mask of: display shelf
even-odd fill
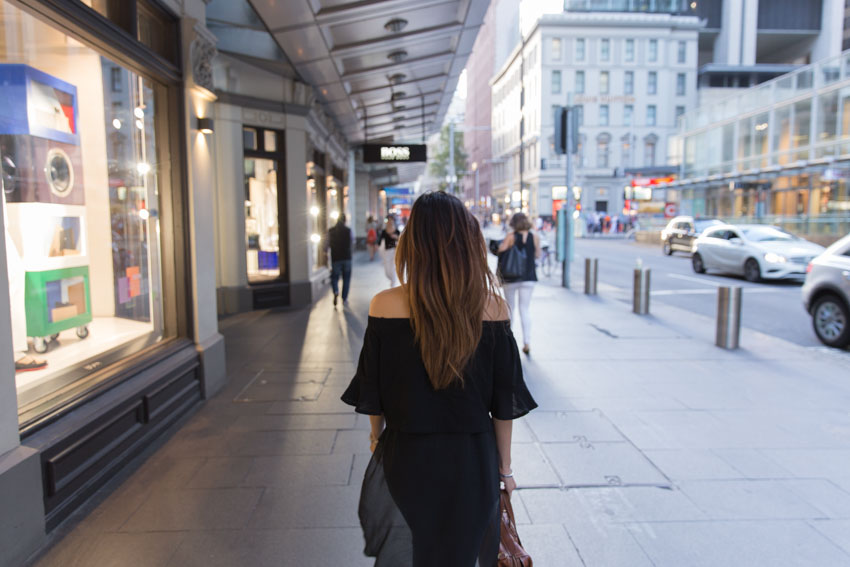
[[[81,141],[77,129],[79,118],[76,87],[39,70],[23,64],[0,64],[0,134],[27,135],[78,146]]]
[[[25,277],[27,336],[42,339],[75,327],[79,329],[84,328],[92,319],[89,276],[89,266],[77,267],[37,272],[27,271]]]

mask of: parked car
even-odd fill
[[[847,235],[818,256],[808,265],[806,278],[802,290],[802,298],[805,308],[812,316],[813,329],[820,341],[829,346],[843,348],[850,345],[850,235]]]
[[[666,255],[670,255],[675,251],[683,251],[692,254],[694,242],[699,235],[706,229],[712,226],[723,224],[721,221],[714,219],[696,219],[690,216],[679,216],[672,219],[665,228],[661,231],[662,250]]]
[[[808,263],[816,256],[824,251],[824,247],[798,237],[778,227],[766,225],[718,225],[708,229],[696,239],[694,252],[692,258],[692,266],[695,272],[702,273],[708,270],[713,270],[742,275],[749,281],[754,282],[764,279],[805,278]]]

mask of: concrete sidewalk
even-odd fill
[[[755,333],[744,332],[741,351],[729,352],[713,347],[711,322],[672,308],[661,308],[648,318],[631,315],[628,305],[614,299],[589,298],[542,281],[532,300],[533,330],[531,357],[525,360],[526,379],[541,407],[515,425],[513,461],[520,487],[514,502],[520,535],[538,566],[850,566],[850,366],[842,355],[829,356]],[[362,254],[356,261],[350,308],[334,310],[329,296],[307,310],[251,312],[221,321],[227,340],[229,386],[139,460],[142,464],[99,494],[89,506],[55,531],[55,545],[32,565],[164,566],[367,565],[357,515],[359,484],[369,456],[366,417],[356,415],[338,399],[354,371],[371,296],[386,285],[381,264],[365,262]]]

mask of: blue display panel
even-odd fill
[[[76,87],[30,66],[19,64],[0,64],[0,134],[19,135],[28,135],[73,145],[79,145],[77,91]]]

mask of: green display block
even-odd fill
[[[25,277],[26,301],[27,335],[31,337],[46,337],[65,330],[86,325],[92,321],[90,295],[89,266],[83,266],[36,272],[27,272]]]

